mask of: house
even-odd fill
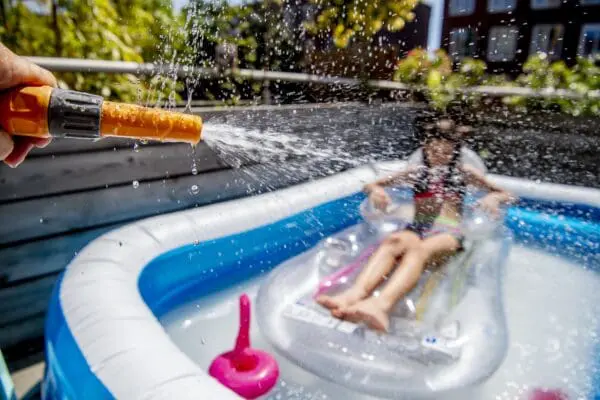
[[[457,63],[464,57],[472,57],[484,60],[488,65],[488,71],[513,75],[520,72],[523,64],[529,56],[538,53],[545,53],[552,60],[563,59],[570,65],[574,63],[578,56],[600,56],[600,0],[444,0],[444,20],[442,32],[442,46]]]

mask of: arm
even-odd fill
[[[388,194],[385,192],[384,187],[389,185],[401,183],[401,182],[408,183],[414,182],[416,169],[413,167],[408,167],[404,170],[379,179],[369,184],[365,185],[363,190],[369,195],[370,200],[377,208],[385,211],[392,201]]]
[[[412,167],[407,167],[405,170],[386,176],[364,186],[364,191],[369,194],[376,188],[381,188],[395,184],[404,183],[410,184],[414,183],[416,168]]]
[[[476,169],[469,166],[462,167],[466,177],[466,183],[489,192],[488,194],[479,201],[479,205],[485,210],[497,215],[498,213],[498,208],[500,204],[514,204],[518,199],[518,197],[491,182]]]
[[[482,174],[476,169],[468,165],[463,167],[463,171],[465,172],[466,179],[466,183],[489,192],[488,196],[492,196],[502,203],[509,204],[516,202],[519,198],[491,182]]]

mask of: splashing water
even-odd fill
[[[371,161],[375,158],[375,154],[369,154],[365,156],[358,156],[341,148],[333,136],[329,137],[322,135],[312,137],[308,135],[301,136],[291,133],[278,131],[242,128],[223,124],[206,124],[203,133],[205,143],[215,151],[222,161],[235,168],[243,167],[243,172],[268,183],[270,177],[263,174],[298,176],[312,176],[338,172],[343,168],[354,167]],[[252,174],[257,171],[256,165],[271,166],[274,168],[261,168],[262,178]]]

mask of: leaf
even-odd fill
[[[320,0],[313,2],[319,5],[318,10],[314,17],[306,23],[311,34],[317,35],[321,32],[331,34],[337,48],[344,48],[348,46],[352,38],[356,35],[362,40],[366,40],[372,37],[385,27],[392,31],[397,31],[403,29],[407,21],[414,21],[415,15],[412,11],[417,4],[419,0]]]
[[[61,12],[58,16],[58,24],[60,28],[62,49],[61,56],[76,58],[119,60],[141,62],[154,60],[169,52],[163,44],[163,38],[168,37],[167,44],[173,50],[185,55],[185,38],[180,34],[185,20],[176,18],[168,2],[161,0],[135,0],[119,2],[110,0],[70,0],[60,2]],[[7,18],[10,23],[10,29],[0,31],[0,41],[19,54],[42,56],[55,56],[55,33],[53,29],[53,22],[50,15],[36,15],[20,2],[13,2],[16,6],[7,8]],[[168,89],[159,86],[145,87],[138,81],[122,75],[67,73],[57,74],[60,84],[73,89],[97,93],[119,100],[137,101],[139,90],[159,92]],[[27,21],[27,23],[15,23],[18,21]]]

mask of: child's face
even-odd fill
[[[427,142],[424,150],[431,165],[434,166],[441,166],[449,164],[452,161],[455,143],[447,139],[441,138],[435,138]],[[435,125],[436,129],[441,133],[448,135],[454,132],[458,129],[454,121],[444,118],[437,121]]]
[[[427,154],[427,158],[432,166],[441,166],[449,164],[453,158],[453,154],[455,145],[453,142],[443,139],[433,139],[428,142],[424,149]]]

